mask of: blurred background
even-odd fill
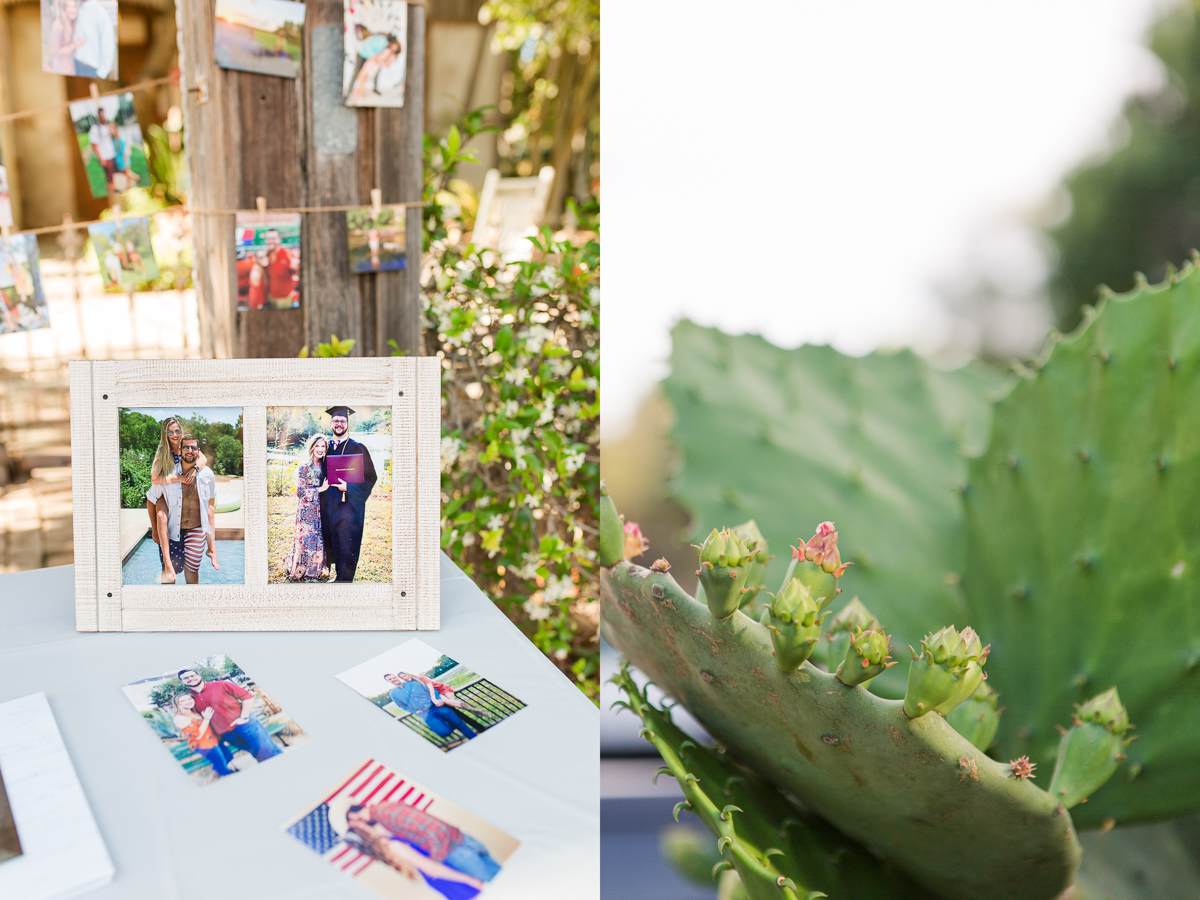
[[[609,9],[606,24],[609,52],[638,65],[605,70],[610,299],[603,324],[602,476],[626,520],[638,522],[651,544],[649,559],[666,556],[686,590],[694,588],[694,523],[672,496],[672,411],[657,387],[668,371],[672,326],[683,318],[730,333],[758,333],[781,347],[828,343],[847,355],[908,346],[938,366],[952,368],[975,356],[996,361],[1037,355],[1050,329],[1072,330],[1102,283],[1119,292],[1133,288],[1137,271],[1156,283],[1200,246],[1200,39],[1194,2],[1124,0],[1105,4],[1018,2],[1001,6],[939,2],[760,3],[737,14],[715,2],[692,5],[686,18],[664,8]],[[692,885],[669,869],[657,846],[679,796],[672,778],[650,779],[659,764],[630,714],[613,715],[603,702],[604,898],[715,897],[715,888]],[[601,676],[610,675],[617,656],[604,647]]]

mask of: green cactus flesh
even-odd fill
[[[673,332],[672,373],[664,387],[678,417],[673,436],[685,459],[677,494],[701,523],[740,522],[753,516],[772,547],[780,549],[805,538],[797,530],[816,526],[824,511],[848,534],[841,556],[855,562],[855,587],[887,625],[898,647],[914,644],[931,628],[968,619],[958,583],[965,550],[959,492],[967,480],[966,452],[979,452],[985,443],[990,412],[987,394],[1001,390],[1005,378],[979,365],[946,373],[934,370],[909,351],[849,358],[828,347],[808,346],[786,351],[753,336],[733,337],[683,321]],[[880,675],[871,689],[888,696],[904,696],[904,666]],[[776,550],[767,584],[780,585],[789,556]]]
[[[714,880],[723,864],[737,872],[744,895],[752,900],[805,900],[829,895],[834,900],[932,900],[932,895],[826,823],[793,807],[767,782],[720,751],[698,745],[672,723],[669,712],[653,706],[625,670],[612,679],[625,691],[627,700],[619,703],[643,720],[642,736],[656,748],[666,764],[659,774],[675,776],[686,799],[676,809],[676,817],[691,811],[713,832],[713,846],[703,849],[695,846],[693,838],[674,838],[669,856],[695,879],[702,862],[715,857],[707,873]]]
[[[970,464],[970,487],[965,497],[968,549],[964,587],[971,621],[992,641],[993,686],[1003,694],[1007,710],[999,726],[998,747],[1007,756],[1026,754],[1049,763],[1060,743],[1056,725],[1069,725],[1074,704],[1099,691],[1117,685],[1139,734],[1121,771],[1072,815],[1080,827],[1097,827],[1108,817],[1125,824],[1175,816],[1200,808],[1200,475],[1200,278],[1191,267],[1177,282],[1109,298],[1077,333],[1057,343],[1034,375],[1024,378],[996,407],[990,447]]]
[[[624,561],[601,571],[602,630],[607,640],[688,710],[743,763],[854,839],[874,848],[931,891],[948,898],[1051,900],[1071,884],[1081,855],[1069,813],[1029,779],[1012,778],[1009,767],[986,757],[936,714],[910,720],[899,701],[883,699],[806,664],[793,673],[782,672],[773,658],[769,631],[740,612],[721,620],[685,593],[668,573],[656,573]]]

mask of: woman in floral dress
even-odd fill
[[[319,495],[328,489],[328,483],[322,476],[322,462],[327,450],[327,442],[323,435],[318,434],[310,437],[305,446],[305,462],[298,468],[296,489],[297,509],[292,553],[284,560],[283,567],[290,581],[319,581],[328,577],[328,566],[325,555],[320,514]]]

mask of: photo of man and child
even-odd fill
[[[122,686],[122,691],[191,779],[198,784],[206,784],[270,759],[310,740],[306,733],[262,691],[246,673],[225,654],[216,654],[166,673]]]
[[[139,217],[120,221],[105,221],[88,224],[88,231],[99,263],[103,283],[106,290],[131,292],[140,285],[159,278],[159,271],[151,243],[149,217]]]
[[[406,235],[405,206],[386,206],[380,208],[377,214],[369,207],[346,211],[349,255],[351,271],[355,273],[402,270],[406,265]]]
[[[520,844],[517,840],[488,822],[373,759],[364,760],[321,795],[320,799],[281,827],[376,896],[388,900],[471,900],[479,895],[497,875]]]
[[[301,296],[300,277],[301,214],[275,213],[237,213],[235,230],[238,297],[237,310],[284,309],[299,308]]]
[[[126,408],[118,409],[121,510],[120,514],[123,584],[243,584],[245,563],[242,500],[243,453],[242,409],[205,407],[184,409]]]
[[[41,280],[39,251],[36,236],[32,234],[19,234],[0,238],[0,334],[50,327],[47,303]]]
[[[106,197],[114,193],[121,193],[133,187],[150,187],[151,180],[141,132],[134,106],[132,92],[69,103],[69,107],[87,174],[89,186],[93,197]],[[98,0],[85,0],[92,4]]]
[[[524,707],[524,703],[486,679],[422,641],[414,639],[338,675],[339,679],[444,752],[461,746]]]
[[[118,22],[118,0],[41,0],[42,67],[45,72],[106,80],[116,80],[118,76],[117,36]]]
[[[343,76],[343,96],[345,105],[352,107],[403,107],[404,101],[407,55],[405,48],[407,37],[407,4],[401,0],[344,0],[344,28],[345,52]]]

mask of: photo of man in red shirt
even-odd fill
[[[295,294],[299,279],[299,257],[282,246],[280,234],[277,230],[273,229],[266,232],[267,254],[267,280],[269,301],[273,308],[290,308],[298,303],[298,298]]]
[[[210,726],[217,737],[234,751],[245,750],[260,762],[282,753],[252,711],[256,699],[254,693],[228,680],[205,682],[199,673],[191,669],[180,669],[177,677],[191,692],[195,702],[194,711],[202,716],[206,710],[213,709]]]

